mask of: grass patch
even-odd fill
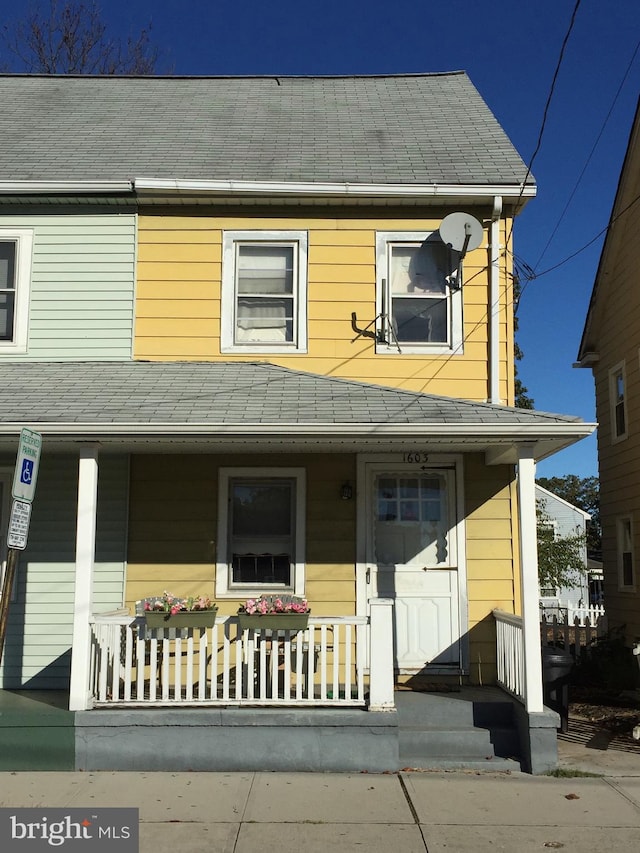
[[[578,778],[583,777],[600,778],[605,774],[593,773],[591,772],[568,768],[557,768],[554,770],[549,772],[545,775],[557,778]]]

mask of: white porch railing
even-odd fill
[[[505,690],[524,703],[525,697],[524,645],[522,617],[499,610],[494,610],[493,613],[496,623],[497,675],[498,684]]]
[[[366,617],[310,618],[308,628],[300,632],[240,631],[236,617],[220,617],[213,628],[198,630],[146,629],[143,617],[119,616],[95,616],[91,622],[92,642],[89,681],[89,706],[142,706],[229,705],[364,706],[367,627]]]

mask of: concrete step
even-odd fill
[[[459,756],[455,758],[434,757],[421,762],[401,762],[403,770],[450,771],[464,771],[506,773],[522,772],[520,761],[490,756],[485,759],[479,760],[473,756]]]
[[[520,770],[519,754],[520,748],[511,699],[497,691],[483,691],[463,688],[459,692],[443,693],[427,693],[400,691],[396,693],[399,729],[399,750],[401,766],[419,769]]]
[[[431,757],[454,757],[462,754],[482,760],[493,757],[513,757],[519,753],[519,745],[515,728],[495,728],[490,730],[478,728],[436,728],[422,729],[401,727],[399,731],[399,748],[401,760],[424,760]]]

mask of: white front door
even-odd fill
[[[461,663],[459,585],[455,469],[408,465],[387,466],[373,464],[368,466],[369,517],[370,523],[367,564],[370,576],[370,594],[374,597],[391,598],[394,602],[394,650],[396,671],[414,673],[427,669],[459,667]]]

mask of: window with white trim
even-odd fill
[[[223,234],[223,246],[221,348],[223,352],[305,352],[307,344],[307,233],[302,231],[264,231],[252,232],[230,231]]]
[[[546,504],[541,501],[537,501],[537,531],[539,547],[541,537],[544,543],[549,539],[555,541],[560,538],[558,524],[557,520],[548,516],[546,512]],[[557,598],[559,590],[555,587],[540,587],[540,596],[547,598]]]
[[[621,517],[616,520],[617,536],[618,587],[622,591],[634,591],[636,586],[633,544],[633,526],[631,517]]]
[[[28,317],[33,231],[0,229],[0,354],[25,352],[27,347]]]
[[[223,468],[219,474],[219,508],[216,595],[244,597],[263,592],[288,592],[304,595],[305,489],[305,470],[297,468]]]
[[[457,255],[446,246],[436,232],[378,232],[376,236],[377,288],[377,352],[440,353],[462,352],[463,340],[462,315],[462,289],[457,278]]]
[[[618,441],[627,437],[627,430],[628,426],[627,422],[626,399],[626,375],[624,363],[620,363],[609,372],[610,409],[612,442]]]

